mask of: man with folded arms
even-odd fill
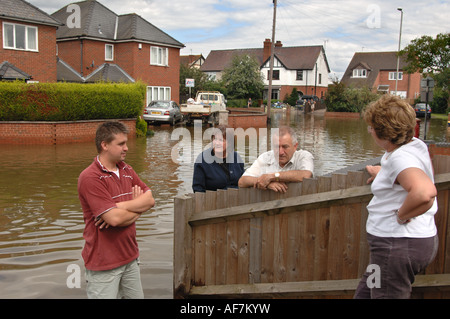
[[[279,128],[277,133],[272,136],[272,150],[261,154],[253,164],[244,173],[239,182],[239,187],[252,187],[262,189],[269,189],[276,192],[286,192],[288,187],[287,183],[294,182],[300,182],[305,178],[312,178],[314,169],[313,156],[310,152],[303,150],[297,150],[298,144],[297,136],[292,128],[284,126]]]
[[[152,193],[148,186],[142,182],[132,167],[124,162],[128,150],[127,143],[128,130],[124,124],[114,121],[109,121],[99,126],[96,133],[96,145],[98,153],[92,164],[80,174],[78,182],[78,191],[86,226],[83,235],[86,241],[82,254],[86,269],[87,291],[88,298],[127,298],[140,299],[144,297],[140,277],[140,272],[138,264],[139,251],[136,236],[136,228],[135,221],[146,211],[153,207],[155,203]]]

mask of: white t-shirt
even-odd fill
[[[298,170],[306,170],[314,172],[314,165],[313,161],[314,159],[313,155],[309,152],[304,150],[299,150],[295,151],[292,157],[288,163],[284,167],[280,167],[277,157],[276,159],[273,149],[260,155],[254,163],[244,172],[243,176],[247,176],[258,177],[264,174],[274,173],[283,171]]]
[[[399,237],[422,238],[433,237],[437,232],[434,219],[434,216],[437,211],[437,200],[436,198],[431,208],[423,214],[412,219],[409,223],[403,224],[398,224],[395,211],[401,207],[408,193],[400,184],[396,184],[395,182],[399,173],[405,169],[410,168],[418,168],[424,171],[434,183],[434,175],[432,165],[426,144],[419,139],[413,138],[413,140],[407,144],[400,147],[392,152],[386,152],[381,159],[381,169],[371,185],[371,189],[374,196],[367,207],[369,214],[366,226],[367,232],[378,237]]]

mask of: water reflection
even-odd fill
[[[84,244],[82,234],[84,227],[82,213],[77,194],[77,180],[80,172],[91,163],[96,154],[94,143],[51,146],[24,146],[2,145],[2,159],[6,166],[0,182],[0,298],[85,298],[84,283],[81,279],[81,289],[67,287],[66,282],[69,275],[66,271],[69,264],[76,264],[80,266],[84,278],[83,262],[81,258],[81,250]],[[173,197],[191,192],[192,174],[192,161],[173,162],[171,150],[180,140],[171,140],[173,128],[166,126],[154,127],[154,136],[142,139],[130,139],[127,161],[152,189],[156,202],[156,207],[137,221],[137,232],[141,255],[141,268],[145,297],[150,298],[172,298],[172,288]],[[294,128],[299,135],[300,147],[311,152],[315,156],[316,175],[323,175],[338,169],[378,156],[382,153],[369,136],[362,120],[325,119],[322,114],[307,115],[294,111],[290,113],[277,111],[272,114],[272,127],[287,124]],[[429,130],[427,137],[441,142],[450,140],[445,120],[433,120],[428,124]],[[240,151],[248,167],[260,152],[266,150],[259,147],[263,144],[248,142]],[[189,127],[189,133],[194,136],[194,127]],[[203,140],[200,147],[205,147],[209,141]],[[270,139],[265,141],[266,147],[270,147]],[[258,135],[259,140],[265,136]]]

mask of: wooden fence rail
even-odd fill
[[[370,186],[366,185],[367,172],[357,171],[305,180],[301,183],[289,185],[288,194],[281,194],[249,188],[224,190],[180,196],[175,199],[174,258],[174,298],[207,296],[230,297],[293,297],[331,295],[343,295],[351,296],[361,275],[368,265],[369,255],[365,234],[367,214],[366,207],[372,197]],[[440,289],[450,286],[450,249],[448,225],[450,186],[450,156],[436,155],[433,160],[435,171],[435,183],[438,189],[438,200],[439,210],[436,216],[441,247],[436,258],[426,271],[427,276],[418,277],[416,286]]]

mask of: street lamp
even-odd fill
[[[403,16],[403,12],[402,8],[397,8],[397,10],[401,12],[400,30],[399,35],[398,51],[397,58],[397,66],[396,73],[395,92],[396,97],[397,95],[398,82],[399,72],[399,61],[400,57],[399,55],[401,43],[402,25]]]

